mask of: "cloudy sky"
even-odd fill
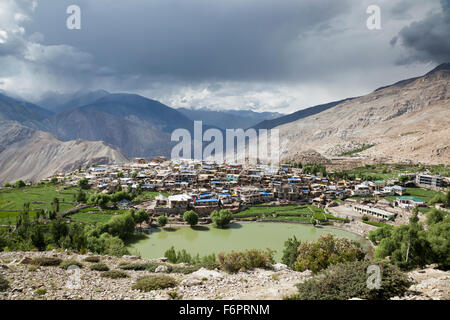
[[[352,96],[365,94],[379,87],[406,78],[423,74],[441,62],[450,62],[450,0],[213,0],[0,0],[0,90],[37,102],[40,96],[49,91],[64,93],[80,90],[104,89],[114,92],[135,92],[160,101],[174,107],[226,109],[252,109],[262,111],[292,112],[313,105]],[[81,30],[70,30],[66,27],[67,7],[74,4],[81,8]],[[369,30],[366,25],[368,5],[378,5],[381,10],[381,30]]]

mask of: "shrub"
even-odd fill
[[[90,269],[96,271],[109,271],[109,267],[106,264],[102,263],[95,263],[90,266]]]
[[[63,269],[67,269],[71,266],[76,266],[80,268],[84,267],[83,266],[81,263],[75,260],[71,259],[67,259],[67,260],[62,261],[60,265],[58,266]]]
[[[218,211],[214,210],[211,214],[210,217],[212,221],[218,228],[222,228],[228,224],[229,224],[232,219],[232,214],[227,210],[222,210]]]
[[[6,291],[9,287],[9,283],[7,279],[5,279],[0,273],[0,292]]]
[[[444,212],[436,210],[437,209],[431,209],[426,215],[426,224],[430,226],[431,225],[443,221],[446,214]]]
[[[154,290],[170,288],[174,287],[178,284],[175,279],[169,276],[165,275],[153,275],[149,276],[139,277],[136,282],[132,287],[132,289],[147,292]]]
[[[35,293],[37,295],[41,295],[41,296],[46,294],[47,292],[48,291],[44,288],[40,288],[36,290]]]
[[[293,238],[288,238],[288,239],[284,244],[284,248],[281,262],[286,265],[293,269],[298,256],[298,248],[301,243],[294,235]]]
[[[121,270],[108,270],[110,271],[106,271],[101,274],[101,277],[113,279],[127,278],[128,276],[129,275],[125,272]]]
[[[362,221],[366,221],[365,222],[369,221],[369,218],[367,216],[363,216],[362,219]]]
[[[157,218],[157,222],[159,226],[163,227],[167,224],[167,220],[168,220],[166,216],[162,215]]]
[[[378,263],[367,261],[358,261],[339,264],[330,267],[303,283],[297,285],[298,289],[298,294],[284,299],[315,300],[347,300],[351,298],[357,298],[373,300],[374,299],[388,299],[395,296],[402,296],[408,289],[411,284],[406,275],[401,272],[397,267],[386,263]],[[370,274],[367,273],[367,268],[371,265],[379,265],[381,272],[381,285],[379,289],[369,289],[367,285],[367,281]]]
[[[124,270],[143,271],[155,272],[156,268],[161,265],[165,265],[164,264],[153,262],[149,262],[147,263],[139,263],[123,264],[119,265],[120,269]]]
[[[91,263],[99,263],[101,261],[100,257],[96,256],[90,256],[86,257],[83,261]]]
[[[267,251],[263,251],[254,249],[238,252],[233,251],[229,253],[218,253],[218,261],[221,268],[226,271],[231,273],[240,271],[241,270],[250,270],[254,268],[270,268],[274,262],[273,255],[273,251],[267,248]]]
[[[191,210],[189,211],[187,211],[184,213],[183,220],[189,224],[191,226],[193,226],[197,224],[198,222],[198,216],[196,212]]]
[[[322,236],[315,242],[306,242],[299,245],[298,250],[299,254],[293,268],[297,271],[304,271],[308,269],[314,273],[325,269],[330,265],[344,262],[355,261],[364,259],[365,255],[364,251],[360,247],[359,245],[347,239],[340,239],[336,238],[332,235],[325,235],[327,236]]]
[[[37,257],[32,260],[31,264],[42,266],[58,266],[61,264],[62,260],[62,259],[57,258],[53,257]]]

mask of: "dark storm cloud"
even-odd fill
[[[318,27],[324,27],[330,19],[350,11],[351,1],[345,0],[307,0],[303,1],[293,0],[276,1],[272,0],[197,0],[107,1],[66,0],[62,1],[40,1],[30,30],[45,34],[45,45],[58,44],[62,42],[93,55],[98,65],[105,65],[122,75],[172,76],[179,79],[190,80],[220,79],[233,80],[254,80],[281,79],[292,74],[293,61],[288,58],[293,43],[297,42],[300,34]],[[71,31],[64,28],[67,15],[61,14],[69,4],[78,4],[82,10],[82,31]]]
[[[441,63],[450,62],[450,0],[441,0],[442,12],[431,13],[422,20],[420,21],[414,22],[401,30],[398,36],[404,46],[408,48],[413,49],[408,57],[399,63],[409,63],[413,61],[430,62]],[[393,40],[394,44],[398,41],[397,40]]]

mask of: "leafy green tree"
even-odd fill
[[[83,189],[87,189],[89,186],[89,182],[87,178],[83,178],[79,180],[78,183],[79,187]]]
[[[282,254],[282,258],[281,262],[286,265],[293,269],[298,256],[298,247],[300,246],[301,242],[302,241],[298,240],[294,235],[293,238],[288,238],[288,239],[284,244],[284,249]]]
[[[193,226],[197,224],[198,222],[198,216],[196,212],[191,210],[184,212],[183,220],[189,224],[191,226]]]
[[[58,182],[58,178],[56,177],[52,177],[50,181],[51,184],[57,184]]]
[[[76,201],[79,203],[86,203],[87,201],[87,196],[85,192],[81,189],[77,192],[76,197]]]
[[[374,230],[369,233],[369,240],[376,244],[378,244],[381,240],[385,238],[389,238],[392,234],[392,232],[393,228],[387,226],[383,226]]]
[[[137,212],[134,218],[136,224],[139,224],[141,226],[142,223],[145,222],[149,220],[149,214],[144,210],[142,209],[138,211]]]
[[[52,210],[57,213],[57,211],[58,213],[60,208],[59,205],[59,199],[56,197],[55,197],[52,202]]]
[[[38,225],[36,225],[31,228],[30,235],[31,240],[34,247],[41,251],[45,250],[46,246],[46,244],[43,231],[42,228],[42,226]]]
[[[399,177],[399,181],[403,184],[410,180],[409,176],[405,175],[403,175]]]
[[[123,178],[124,177],[124,173],[122,172],[118,172],[117,174],[117,178]]]
[[[212,221],[218,228],[222,228],[227,225],[229,224],[232,219],[232,214],[227,210],[222,210],[218,211],[214,210],[211,214],[210,217]]]
[[[309,270],[315,273],[325,269],[331,265],[344,262],[356,261],[364,259],[365,255],[364,251],[360,247],[359,245],[347,239],[342,239],[336,238],[332,235],[321,236],[316,242],[304,242],[299,245],[298,250],[298,256],[293,268],[297,271],[302,271]]]
[[[426,224],[430,226],[431,225],[437,223],[438,223],[444,220],[445,214],[444,212],[435,209],[431,209],[426,215]]]
[[[115,216],[107,223],[99,227],[101,232],[102,233],[107,232],[113,236],[116,236],[123,240],[127,240],[133,235],[135,226],[135,222],[133,218],[130,213],[126,213],[121,215]]]
[[[50,227],[49,229],[54,243],[57,244],[59,243],[60,239],[68,235],[69,228],[67,224],[61,217],[50,223]]]
[[[5,188],[11,188],[12,186],[10,182],[6,182],[4,185]]]
[[[438,264],[440,268],[446,270],[450,269],[450,218],[448,215],[443,221],[433,224],[429,228],[426,235],[429,244],[432,250],[433,257],[432,261]]]
[[[160,215],[159,217],[158,215],[157,221],[158,225],[162,227],[163,227],[167,224],[167,220],[168,220],[166,216],[164,215]]]
[[[22,188],[26,186],[25,182],[22,180],[18,180],[17,182],[16,180],[15,187],[18,188]]]

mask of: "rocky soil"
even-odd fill
[[[33,299],[66,300],[88,299],[101,300],[132,299],[137,300],[170,299],[168,292],[176,291],[183,299],[225,299],[282,299],[282,297],[296,292],[295,284],[306,280],[311,276],[309,271],[301,273],[279,266],[278,271],[257,269],[252,271],[229,274],[222,271],[216,271],[201,269],[188,275],[171,273],[170,276],[174,277],[180,284],[175,288],[151,291],[147,293],[130,289],[137,278],[146,275],[155,274],[145,271],[126,271],[130,278],[120,279],[110,279],[100,277],[101,272],[89,270],[90,263],[82,261],[89,255],[78,255],[65,252],[48,251],[43,253],[33,252],[0,252],[0,274],[10,281],[10,288],[5,292],[0,292],[0,299],[29,300]],[[74,259],[84,264],[80,271],[80,289],[71,289],[66,286],[70,283],[72,272],[56,267],[40,267],[36,269],[29,264],[22,263],[24,259],[38,257],[36,256],[57,257],[63,259]],[[119,264],[123,262],[129,263],[162,262],[158,260],[147,260],[130,256],[118,257],[101,256],[101,262],[106,264],[111,270],[119,268]],[[42,295],[37,294],[37,289],[45,289],[46,293]]]
[[[46,252],[0,252],[0,273],[10,282],[10,287],[4,292],[0,292],[0,300],[85,300],[89,299],[98,300],[164,300],[171,299],[168,292],[176,292],[178,297],[184,299],[207,300],[218,299],[222,300],[249,299],[259,300],[270,299],[281,299],[285,296],[293,294],[297,291],[296,284],[306,281],[313,275],[308,271],[302,273],[290,270],[281,264],[276,264],[274,270],[256,269],[252,271],[229,274],[222,271],[202,269],[187,275],[170,273],[179,282],[176,288],[146,292],[130,289],[137,278],[145,275],[156,274],[145,271],[126,271],[130,277],[122,279],[101,278],[99,271],[93,271],[88,268],[91,263],[83,262],[84,258],[93,254],[80,255],[69,252],[58,252],[54,250]],[[409,273],[410,279],[414,282],[406,296],[393,298],[404,300],[446,300],[450,299],[450,272],[439,271],[432,266],[423,270],[416,270]],[[57,257],[61,259],[73,259],[82,262],[83,266],[79,271],[79,287],[70,287],[74,275],[73,271],[69,271],[56,267],[36,267],[26,263],[31,259],[42,256],[49,257]],[[101,262],[107,265],[111,270],[118,269],[121,262],[130,263],[161,262],[161,260],[147,260],[132,256],[115,257],[101,256]]]

